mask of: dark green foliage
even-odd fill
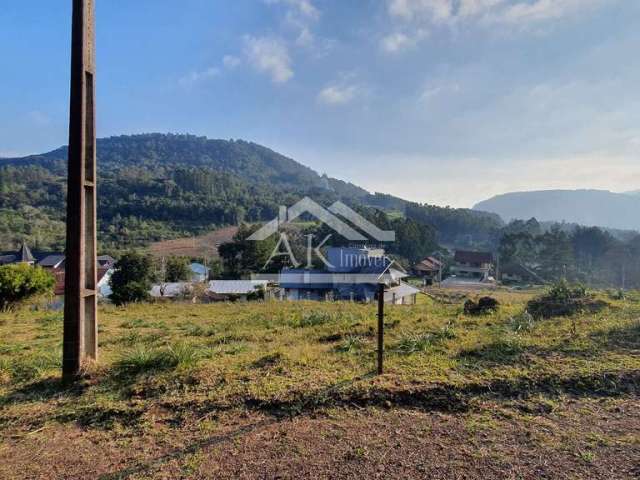
[[[306,195],[327,207],[339,199],[353,207],[370,206],[387,211],[401,212],[395,227],[403,238],[428,240],[435,244],[435,232],[420,231],[418,226],[439,229],[443,239],[475,235],[486,239],[500,224],[498,217],[475,212],[410,204],[396,197],[382,194],[373,195],[352,184],[320,175],[312,170],[268,149],[249,142],[214,140],[186,135],[151,134],[98,139],[99,197],[99,234],[102,248],[116,252],[124,248],[141,246],[153,241],[195,235],[220,226],[271,220],[277,216],[279,205],[291,205]],[[0,249],[10,250],[23,238],[33,246],[50,249],[62,249],[64,245],[65,184],[67,147],[42,155],[2,161],[6,166],[0,169]],[[408,241],[393,253],[413,259],[429,251],[417,251]],[[406,218],[416,223],[404,225],[401,218],[405,208],[410,211]],[[411,211],[424,213],[411,216]]]
[[[55,279],[50,273],[39,267],[33,267],[27,264],[15,264],[0,267],[0,309],[5,310],[14,307],[19,303],[35,296],[49,293],[53,293],[53,289],[55,284]]]
[[[165,267],[166,269],[165,276],[166,282],[181,282],[189,280],[191,272],[190,273],[189,263],[188,259],[181,257],[172,257],[167,258]]]
[[[252,241],[247,239],[261,226],[252,226],[242,225],[236,235],[233,242],[224,244],[219,247],[219,253],[223,262],[224,275],[230,278],[240,278],[258,272],[278,271],[283,265],[279,263],[268,262],[277,245],[277,238],[275,235],[263,241]]]
[[[595,299],[592,294],[591,296],[583,286],[571,286],[565,281],[561,281],[553,286],[547,293],[528,302],[527,307],[527,311],[535,318],[550,318],[560,316],[569,316],[587,311],[588,312],[595,313],[609,306],[606,302]]]
[[[482,297],[476,302],[470,299],[465,302],[464,307],[464,313],[467,315],[482,315],[491,313],[495,313],[499,308],[499,302],[495,299],[491,297]]]
[[[504,224],[498,215],[466,209],[443,208],[429,205],[423,205],[412,203],[407,203],[405,211],[406,217],[419,223],[432,226],[438,232],[438,242],[466,246],[486,247],[494,244]]]
[[[498,248],[502,265],[522,265],[546,282],[557,282],[564,279],[587,284],[598,287],[614,287],[627,288],[640,286],[640,236],[631,236],[623,240],[600,228],[573,226],[558,224],[552,225],[545,233],[540,233],[541,227],[535,219],[526,222],[516,221],[505,227]]]
[[[116,265],[115,270],[110,280],[110,284],[112,291],[111,299],[116,305],[120,305],[147,300],[151,289],[153,277],[153,265],[150,257],[133,252],[122,256]]]

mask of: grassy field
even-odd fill
[[[102,307],[100,314],[100,359],[75,386],[64,386],[58,380],[61,354],[62,314],[26,311],[0,314],[0,478],[212,478],[346,478],[380,476],[399,478],[632,478],[640,473],[640,296],[634,294],[620,301],[599,293],[610,306],[598,314],[534,321],[522,313],[533,292],[492,292],[501,302],[499,313],[477,317],[464,316],[462,295],[435,295],[414,306],[388,306],[386,321],[386,374],[375,377],[375,306],[344,303],[182,304],[135,305],[126,308]]]

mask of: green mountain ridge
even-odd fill
[[[412,203],[390,195],[369,192],[351,183],[321,175],[310,168],[261,145],[241,140],[214,140],[190,135],[145,134],[98,139],[99,232],[101,244],[116,248],[142,245],[155,241],[199,234],[221,226],[270,220],[278,215],[279,205],[289,205],[306,195],[327,206],[337,200],[364,211],[382,210],[434,228],[443,243],[485,243],[493,241],[503,223],[497,215],[463,209],[452,209]],[[19,158],[3,159],[0,163],[0,244],[3,249],[11,248],[24,237],[36,245],[61,247],[64,243],[64,230],[67,146],[46,153]]]

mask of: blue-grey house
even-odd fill
[[[323,270],[289,269],[283,270],[280,275],[280,286],[284,293],[285,298],[291,300],[346,300],[362,302],[371,302],[375,300],[379,284],[384,282],[391,291],[401,286],[404,288],[397,290],[397,294],[385,295],[385,300],[389,303],[415,303],[415,297],[420,291],[400,281],[408,275],[392,267],[392,262],[385,254],[384,250],[363,248],[330,248],[327,252],[327,267]]]

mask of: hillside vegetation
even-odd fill
[[[469,235],[487,239],[503,224],[497,216],[460,210],[421,206],[385,194],[371,194],[357,186],[321,175],[291,159],[256,144],[238,140],[214,140],[186,135],[149,134],[98,139],[99,191],[99,227],[101,244],[108,249],[143,245],[157,241],[203,234],[220,226],[236,226],[243,222],[256,222],[270,220],[277,216],[279,205],[291,205],[304,196],[309,196],[326,207],[338,199],[354,207],[371,207],[403,215],[408,208],[411,215],[437,229],[443,242]],[[4,159],[0,164],[0,249],[13,248],[24,238],[33,245],[62,248],[64,238],[63,225],[65,213],[66,147],[45,154],[16,159]]]
[[[622,300],[598,293],[607,306],[600,313],[536,320],[523,313],[529,300],[539,293],[496,293],[500,309],[487,315],[469,316],[463,314],[464,294],[437,293],[413,307],[388,307],[386,326],[386,375],[372,376],[375,365],[375,306],[351,304],[279,303],[202,305],[180,304],[136,305],[123,309],[104,307],[100,313],[100,359],[77,386],[65,387],[58,382],[62,336],[62,314],[26,311],[0,317],[0,478],[79,478],[97,474],[112,478],[231,478],[307,476],[345,478],[357,471],[394,477],[449,476],[462,465],[473,478],[607,478],[613,470],[622,478],[630,477],[640,457],[637,395],[640,391],[640,298],[633,294]]]

